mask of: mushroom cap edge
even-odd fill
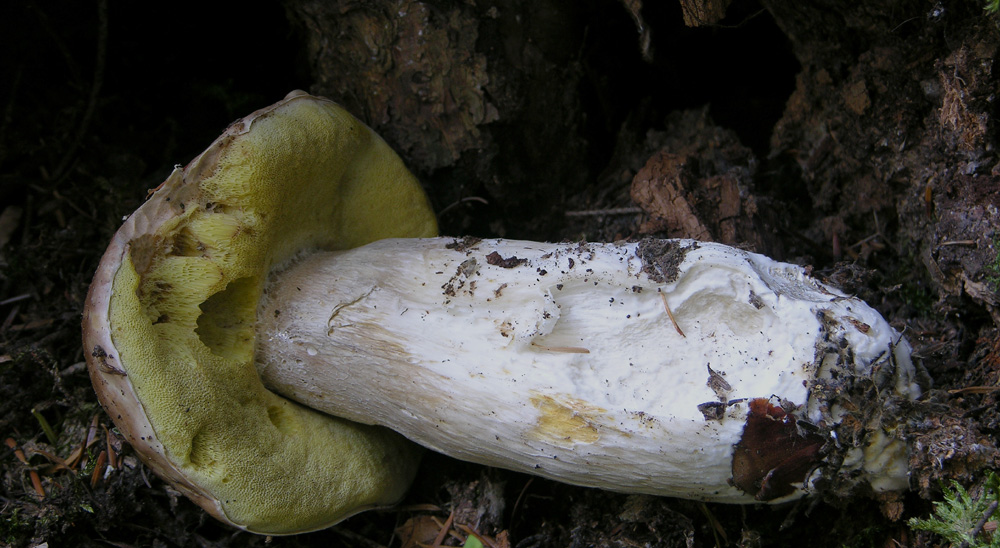
[[[202,284],[195,310],[179,322],[196,328],[183,344],[206,346],[185,358],[161,359],[160,365],[200,366],[198,356],[213,356],[223,363],[242,362],[215,354],[229,352],[223,346],[208,348],[202,323],[206,302],[215,295],[225,294],[234,280],[248,278],[225,270],[228,257],[217,244],[232,242],[243,246],[286,240],[278,249],[256,254],[255,260],[264,264],[235,266],[249,268],[262,278],[272,266],[310,247],[350,247],[388,236],[429,236],[436,233],[436,222],[419,184],[380,138],[332,102],[294,91],[281,101],[235,122],[204,152],[182,169],[178,168],[117,231],[101,261],[87,297],[83,321],[83,338],[89,371],[102,404],[144,462],[193,501],[220,520],[243,529],[270,534],[286,534],[324,528],[359,511],[397,502],[415,472],[415,448],[390,432],[325,416],[294,404],[264,389],[253,367],[252,354],[234,369],[254,374],[241,380],[251,391],[228,396],[229,401],[244,399],[257,406],[253,420],[270,419],[270,428],[297,428],[298,421],[308,423],[308,443],[331,435],[363,453],[364,457],[346,459],[351,479],[331,485],[320,499],[337,498],[354,487],[381,491],[374,496],[346,495],[354,506],[313,510],[317,514],[294,522],[274,522],[284,509],[268,500],[255,501],[270,508],[260,516],[247,516],[246,507],[234,512],[233,500],[220,500],[219,483],[228,484],[234,477],[215,477],[215,485],[205,486],[204,462],[192,462],[195,437],[217,435],[218,428],[205,427],[217,411],[203,415],[199,431],[182,444],[163,442],[182,421],[158,419],[148,403],[151,392],[143,386],[143,375],[128,363],[131,355],[137,355],[136,341],[127,342],[112,316],[116,303],[137,298],[131,306],[148,311],[152,305],[141,302],[141,288],[115,288],[131,276],[136,284],[149,272],[147,261],[179,259],[180,263],[218,268],[220,274],[213,284]],[[284,501],[307,499],[306,491],[324,488],[321,481],[307,476],[308,471],[328,471],[331,461],[330,450],[293,443],[277,434],[252,451],[237,454],[239,468],[258,474],[249,484],[276,481],[280,484],[255,495],[267,499],[297,480],[300,493]],[[249,182],[238,177],[255,171],[256,153],[266,158],[272,152],[288,163],[284,168],[309,172],[312,160],[306,152],[318,139],[322,154],[344,158],[320,157],[316,180],[300,188],[300,171],[284,174],[288,180],[275,181],[265,165],[263,176]],[[239,203],[217,209],[220,191],[241,199],[262,185],[278,185],[267,190],[271,200],[252,204],[264,212],[256,217]],[[282,215],[269,210],[293,190],[299,207],[328,198],[323,214],[302,215],[285,207],[286,227],[273,219]],[[313,236],[298,229],[301,223],[316,231],[326,223],[333,227],[327,235]],[[158,349],[175,347],[179,342],[156,338],[148,343]],[[141,320],[148,333],[157,333],[157,317]],[[188,230],[183,238],[165,241],[164,231]],[[174,414],[196,407],[198,402],[175,403]],[[323,187],[323,170],[333,174],[332,189]],[[297,447],[284,461],[280,455],[285,444]],[[386,474],[373,469],[372,460],[391,470]],[[250,276],[249,293],[263,286]],[[287,132],[282,126],[285,115],[293,116]],[[213,449],[207,453],[210,459],[226,458]],[[247,424],[237,420],[228,425],[242,430]],[[225,331],[216,345],[228,344]],[[335,436],[326,429],[349,431]],[[324,134],[311,134],[318,127]]]

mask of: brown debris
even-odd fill
[[[766,251],[772,248],[760,227],[759,208],[753,193],[753,177],[756,161],[751,151],[742,145],[732,132],[712,125],[705,111],[688,111],[672,118],[664,145],[648,159],[632,180],[631,197],[650,217],[638,229],[643,234],[659,233],[672,238],[688,238],[704,241],[716,241],[730,245],[746,245],[758,251]]]
[[[939,185],[939,192],[935,193],[934,206],[936,221],[923,260],[932,279],[954,303],[960,296],[967,295],[982,306],[992,315],[995,325],[1000,326],[1000,272],[998,256],[1000,239],[996,232],[1000,224],[1000,173],[993,175],[976,177],[955,175]]]
[[[403,548],[414,548],[452,546],[462,546],[471,537],[475,537],[487,548],[510,548],[509,532],[500,528],[505,505],[503,494],[503,484],[492,480],[484,476],[482,479],[469,482],[453,482],[446,486],[452,498],[452,509],[447,518],[443,520],[435,516],[425,514],[415,515],[395,529]],[[427,510],[438,510],[432,506]]]
[[[494,251],[489,254],[486,257],[488,264],[508,269],[517,267],[523,264],[527,263],[527,259],[520,258],[513,256],[504,259],[497,251]]]
[[[642,271],[653,281],[659,283],[671,283],[676,280],[679,275],[679,267],[690,250],[698,248],[696,244],[682,246],[678,241],[656,239],[642,239],[637,246],[636,253],[642,264]]]
[[[683,14],[684,24],[689,27],[695,27],[714,24],[724,18],[731,0],[679,0]]]
[[[953,480],[967,484],[978,477],[984,469],[996,468],[1000,461],[1000,453],[992,440],[982,434],[976,422],[959,416],[960,411],[943,409],[939,406],[932,417],[929,413],[925,420],[911,429],[912,436],[909,466],[917,489],[924,498],[932,498],[943,480]]]
[[[661,150],[651,158],[634,179],[632,189],[632,199],[644,208],[653,219],[640,227],[640,231],[646,233],[658,230],[666,230],[671,236],[696,239],[702,241],[711,241],[712,237],[707,227],[703,225],[687,196],[687,185],[683,171],[686,165],[687,157]]]
[[[992,100],[983,95],[983,88],[992,86],[991,70],[987,67],[991,66],[997,51],[997,44],[985,41],[978,41],[971,44],[967,43],[962,45],[939,63],[938,77],[941,85],[941,106],[939,112],[939,122],[942,128],[952,133],[958,146],[966,150],[971,151],[984,146],[990,123],[990,113],[992,109]]]

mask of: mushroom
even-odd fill
[[[783,502],[817,490],[898,490],[907,486],[906,447],[898,433],[908,401],[919,396],[908,344],[871,306],[807,276],[802,268],[718,244],[673,239],[601,244],[437,238],[434,217],[417,182],[378,136],[330,102],[297,92],[237,122],[188,166],[176,170],[119,229],[101,262],[88,296],[83,325],[89,368],[101,402],[147,465],[220,520],[257,533],[282,534],[322,528],[365,508],[389,505],[400,499],[415,471],[418,449],[403,438],[458,458],[604,489],[734,503]]]
[[[462,459],[602,489],[732,503],[783,502],[822,488],[841,495],[859,486],[879,492],[905,489],[908,485],[907,448],[897,431],[906,419],[907,402],[920,395],[908,343],[870,306],[806,275],[803,268],[719,244],[678,239],[605,244],[435,238],[415,240],[385,240],[347,251],[316,253],[272,274],[258,314],[256,364],[266,386],[309,407],[360,422],[387,426],[430,449]]]
[[[418,183],[380,138],[334,103],[294,91],[283,100],[233,123],[208,149],[182,169],[178,169],[123,223],[103,256],[88,294],[83,321],[83,337],[90,374],[101,403],[145,464],[210,513],[228,524],[258,533],[286,534],[323,528],[364,509],[395,504],[403,495],[416,471],[419,449],[388,429],[357,424],[309,409],[265,389],[254,369],[254,325],[259,296],[271,268],[309,250],[349,248],[387,237],[433,236],[437,222]]]

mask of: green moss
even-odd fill
[[[994,472],[989,471],[985,482],[982,495],[974,498],[959,482],[951,481],[951,487],[943,487],[943,501],[934,503],[934,516],[927,519],[912,518],[908,523],[913,529],[929,531],[939,535],[955,546],[964,545],[970,548],[1000,548],[1000,534],[992,534],[977,530],[977,525],[991,507],[998,502],[998,487],[1000,479]]]
[[[22,518],[20,508],[14,508],[12,512],[3,516],[0,520],[0,539],[7,545],[16,545],[23,539],[29,536],[32,530],[32,525],[26,520]]]
[[[937,299],[933,290],[929,287],[913,280],[908,280],[899,286],[899,293],[901,300],[913,309],[919,317],[927,317],[933,315],[934,305]]]

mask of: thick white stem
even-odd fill
[[[259,311],[257,365],[266,386],[310,407],[352,420],[388,426],[421,444],[454,457],[606,489],[729,502],[778,501],[799,496],[823,475],[860,476],[879,490],[906,487],[905,447],[884,433],[890,413],[881,412],[882,422],[858,419],[860,407],[892,407],[888,402],[918,396],[907,343],[869,306],[805,275],[802,268],[722,245],[681,240],[604,244],[549,244],[519,241],[435,239],[383,241],[347,252],[313,254],[274,276]],[[847,414],[857,423],[854,443],[840,439]],[[880,393],[885,401],[869,401],[868,393]]]

